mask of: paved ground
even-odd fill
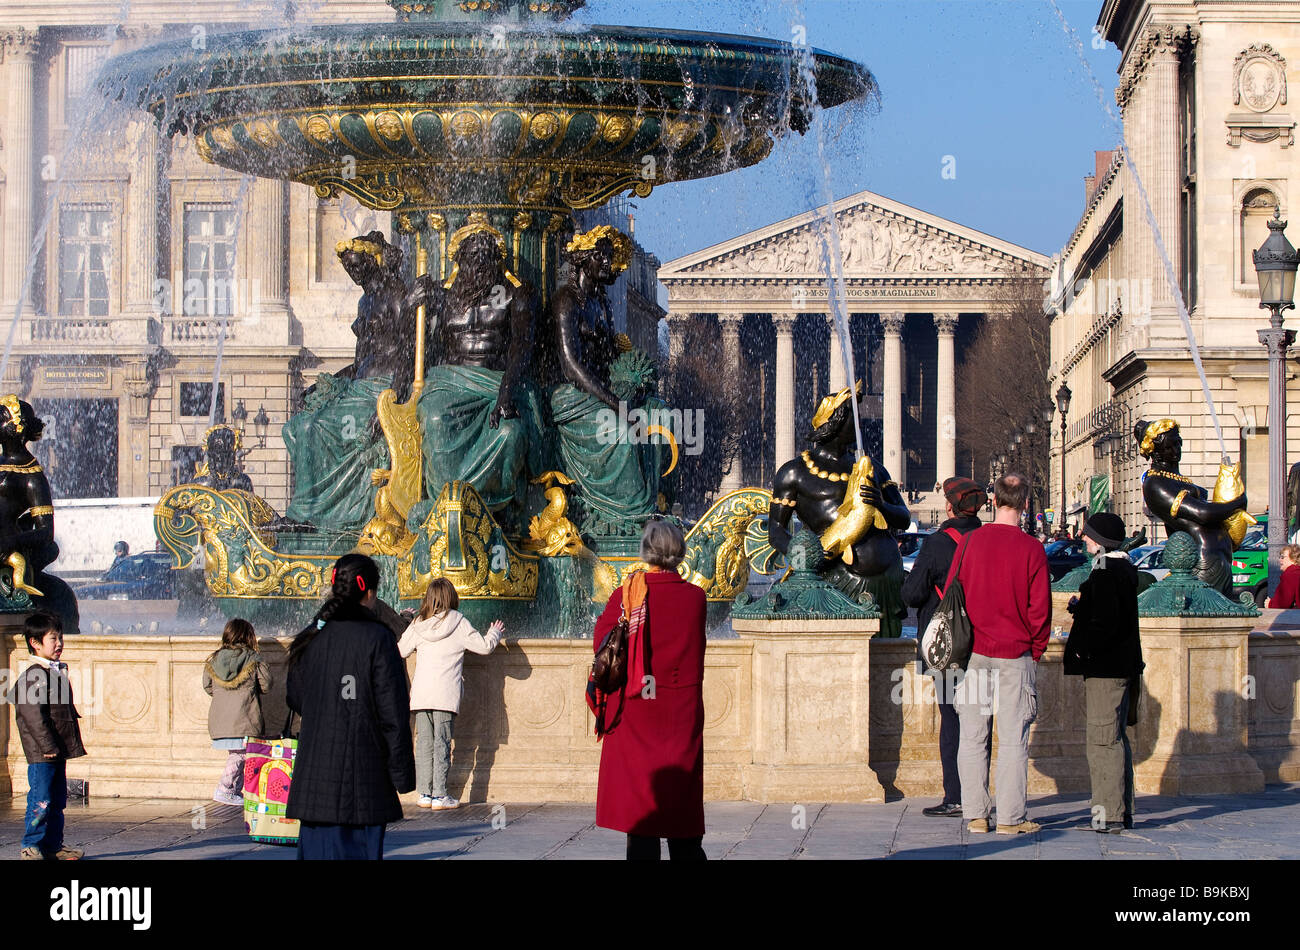
[[[713,803],[706,806],[705,848],[710,859],[1261,859],[1300,858],[1300,786],[1274,785],[1258,795],[1138,798],[1138,827],[1117,837],[1075,830],[1088,819],[1088,801],[1083,796],[1050,796],[1031,799],[1029,816],[1043,825],[1041,832],[1026,836],[970,835],[961,820],[926,818],[920,811],[935,799],[909,799],[881,804],[764,804],[745,802]],[[392,859],[612,859],[623,857],[624,836],[594,826],[594,806],[579,804],[475,804],[436,814],[406,804],[407,821],[389,827],[385,855]],[[244,835],[240,810],[227,805],[171,800],[96,799],[87,805],[69,805],[66,841],[99,859],[293,859],[292,848],[254,844]],[[17,858],[23,821],[22,800],[0,806],[0,858]]]

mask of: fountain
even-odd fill
[[[367,551],[380,562],[389,603],[414,604],[433,575],[452,578],[465,611],[476,623],[498,616],[533,635],[586,635],[593,602],[602,602],[636,558],[641,524],[656,511],[661,479],[670,476],[676,455],[671,409],[655,398],[653,354],[637,352],[602,319],[604,288],[626,263],[627,238],[607,226],[578,233],[573,214],[629,192],[645,199],[658,185],[716,175],[763,161],[781,134],[806,131],[814,111],[869,97],[876,87],[869,71],[843,58],[760,38],[565,23],[582,0],[390,0],[397,22],[348,27],[307,27],[209,36],[203,49],[171,41],[123,55],[105,65],[98,86],[108,95],[134,95],[168,133],[188,133],[204,160],[245,174],[302,182],[324,199],[348,194],[369,208],[392,213],[392,243],[378,231],[339,245],[340,261],[365,292],[358,316],[358,360],[344,376],[323,375],[307,394],[309,405],[284,427],[295,465],[295,498],[283,518],[246,488],[191,484],[170,490],[157,505],[156,532],[181,568],[202,552],[208,589],[227,613],[292,622],[309,614],[326,588],[333,559],[351,549]],[[753,556],[765,571],[784,567],[766,546],[770,492],[746,488],[723,497],[689,532],[683,574],[706,590],[715,625],[746,585]],[[345,402],[377,417],[377,424],[333,451],[314,437]],[[651,421],[631,447],[621,420],[612,447],[602,413],[630,403]],[[353,492],[347,505],[330,494],[342,484]]]

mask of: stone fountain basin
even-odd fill
[[[794,47],[772,40],[716,34],[601,26],[571,32],[477,27],[440,23],[394,24],[211,35],[202,51],[183,41],[164,43],[120,56],[105,66],[100,88],[118,98],[134,95],[170,131],[191,132],[204,159],[244,173],[302,181],[324,194],[339,190],[340,168],[370,181],[379,208],[438,203],[483,172],[514,173],[514,199],[558,188],[570,207],[590,207],[631,186],[645,196],[655,183],[711,176],[761,161],[785,129],[803,132],[809,112]],[[875,94],[875,82],[868,70],[846,59],[811,49],[818,100],[826,108]]]

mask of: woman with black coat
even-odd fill
[[[980,527],[979,511],[987,502],[987,494],[969,478],[953,477],[943,482],[947,519],[925,539],[914,563],[903,584],[901,593],[904,603],[918,610],[917,641],[917,659],[922,673],[926,669],[921,649],[921,638],[939,602],[960,537]],[[935,683],[937,700],[940,707],[940,733],[939,738],[944,794],[943,803],[922,809],[923,814],[933,817],[961,817],[961,790],[957,764],[960,729],[948,682],[938,676]]]
[[[365,555],[348,554],[335,563],[330,598],[291,645],[288,658],[287,703],[303,720],[285,816],[301,820],[298,859],[382,859],[385,825],[404,817],[397,793],[415,789],[415,771],[410,724],[409,696],[405,670],[392,633],[373,613],[379,581],[378,567]]]
[[[1125,538],[1124,524],[1116,514],[1098,513],[1089,518],[1082,532],[1089,552],[1094,558],[1092,571],[1068,606],[1074,617],[1063,660],[1064,674],[1084,676],[1087,757],[1092,791],[1092,817],[1087,829],[1103,833],[1118,833],[1133,826],[1134,789],[1132,755],[1127,729],[1130,704],[1136,701],[1143,667],[1137,608],[1138,572],[1126,554],[1119,549]]]

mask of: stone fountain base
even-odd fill
[[[739,639],[709,640],[705,676],[705,795],[711,800],[876,802],[901,795],[935,797],[941,795],[937,708],[914,666],[915,641],[873,638],[874,620],[854,629],[823,629],[812,622],[736,621]],[[1300,678],[1300,611],[1267,611],[1263,617],[1190,621],[1160,617],[1142,621],[1148,659],[1146,710],[1134,740],[1138,790],[1145,793],[1198,794],[1260,790],[1265,782],[1300,782],[1300,725],[1294,685]],[[90,781],[91,794],[208,800],[225,754],[211,749],[206,729],[208,699],[200,687],[202,662],[218,646],[215,636],[80,636],[68,640],[64,659],[88,686],[77,695],[88,756],[69,763],[69,776]],[[468,801],[594,801],[600,752],[582,695],[592,652],[587,640],[522,639],[488,657],[466,656],[466,694],[457,726],[451,777],[452,794]],[[1082,680],[1062,675],[1062,641],[1054,638],[1039,670],[1040,718],[1031,731],[1030,793],[1087,792]],[[0,793],[25,793],[25,762],[11,716],[0,721]],[[261,641],[277,679],[266,705],[266,722],[273,728],[283,721],[285,638]],[[0,666],[15,675],[28,659],[12,618],[0,640]]]

